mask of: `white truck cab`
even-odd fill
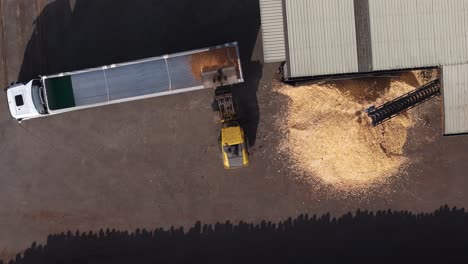
[[[25,84],[21,83],[13,84],[6,89],[8,103],[11,116],[17,120],[22,121],[20,120],[35,118],[47,113],[47,109],[45,105],[42,84],[41,80],[32,80]]]

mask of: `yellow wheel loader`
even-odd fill
[[[215,96],[212,109],[219,112],[220,123],[222,124],[219,140],[222,156],[223,164],[226,169],[232,169],[247,166],[249,162],[248,147],[248,141],[244,133],[244,131],[238,122],[238,118],[233,100],[233,98],[230,87],[217,87],[215,91]]]

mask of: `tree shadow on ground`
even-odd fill
[[[361,262],[391,262],[396,263],[427,260],[448,262],[466,257],[463,250],[468,242],[468,214],[463,210],[444,206],[432,213],[416,214],[406,211],[358,211],[353,214],[349,213],[337,218],[332,218],[329,214],[318,216],[301,215],[297,218],[275,223],[263,221],[259,224],[241,222],[237,224],[228,222],[211,225],[204,225],[197,223],[186,232],[181,228],[146,230],[137,230],[132,233],[106,229],[98,232],[70,232],[49,236],[46,245],[33,245],[9,264],[36,263],[180,263],[184,262],[199,263],[292,263],[296,262],[323,263],[348,261],[359,258]]]
[[[246,133],[254,145],[259,118],[259,112],[256,91],[262,72],[260,62],[251,60],[260,27],[259,2],[250,0],[204,0],[200,1],[186,0],[161,0],[157,1],[137,0],[130,1],[124,0],[58,0],[47,5],[35,21],[35,29],[27,46],[18,79],[22,83],[38,76],[70,71],[184,51],[213,46],[235,41],[239,43],[242,65],[246,82],[235,87],[239,105],[242,122],[246,123]]]

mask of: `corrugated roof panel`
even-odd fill
[[[420,29],[417,36],[418,41],[414,42],[414,46],[413,48],[414,52],[417,52],[419,60],[419,65],[430,65],[432,61],[436,61],[436,57],[435,42],[432,36],[434,36],[436,31],[434,24],[435,18],[432,16],[433,12],[433,5],[427,4],[427,0],[418,0],[414,2],[419,8],[420,12],[418,16],[413,16],[412,24],[418,23],[418,19],[415,18],[419,16]]]
[[[264,60],[266,62],[280,62],[286,60],[285,39],[284,26],[283,13],[282,0],[260,0],[260,5],[261,19],[263,40]]]
[[[286,0],[286,10],[289,51],[289,63],[291,71],[290,77],[294,77],[358,72],[358,68],[356,42],[356,35],[354,23],[354,17],[353,0],[337,0],[321,1],[299,0]]]
[[[431,66],[466,63],[468,59],[467,45],[468,31],[468,1],[462,0],[369,0],[369,5],[373,62],[373,70],[380,70],[403,69]]]
[[[444,134],[447,135],[461,134],[468,133],[468,64],[445,66],[443,66],[443,87],[444,109]]]

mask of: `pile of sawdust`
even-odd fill
[[[236,66],[236,58],[232,58],[231,56],[235,56],[236,53],[232,51],[232,48],[224,48],[222,49],[210,50],[204,52],[193,54],[190,59],[191,69],[192,74],[197,80],[201,80],[201,75],[202,71],[207,70],[213,70],[229,66]]]
[[[285,134],[280,145],[281,152],[289,157],[293,169],[299,172],[307,180],[318,181],[342,191],[361,191],[385,182],[393,176],[398,175],[400,171],[409,161],[404,155],[403,149],[407,139],[408,131],[414,124],[414,118],[411,113],[404,113],[376,127],[371,127],[370,120],[364,110],[371,105],[377,106],[417,88],[404,80],[398,78],[390,79],[383,83],[381,79],[369,79],[340,81],[317,85],[294,87],[279,84],[276,91],[287,96],[289,102],[283,111],[282,118],[278,121],[278,125]],[[371,93],[365,90],[374,89]]]

